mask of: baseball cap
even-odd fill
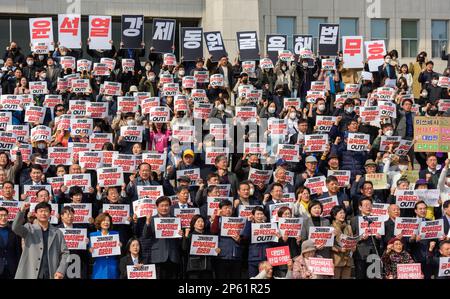
[[[308,156],[305,161],[307,163],[316,163],[318,162],[316,157],[314,156]]]
[[[377,166],[377,165],[372,159],[368,159],[365,164],[365,166]]]
[[[190,156],[194,157],[194,153],[193,150],[189,149],[188,149],[186,150],[185,150],[183,154],[183,158],[188,155],[190,155]]]

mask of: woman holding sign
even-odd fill
[[[205,219],[199,215],[194,215],[191,220],[190,227],[185,230],[182,241],[182,248],[183,252],[187,257],[186,270],[186,274],[188,279],[210,279],[213,275],[213,270],[211,258],[210,256],[200,255],[194,255],[190,254],[191,245],[192,239],[192,235],[203,235],[207,234],[205,223]],[[215,250],[218,255],[220,252],[220,248],[216,248]]]
[[[94,257],[94,263],[92,273],[92,279],[118,279],[119,277],[118,261],[116,256],[108,254],[109,255],[102,255],[101,249],[109,249],[106,247],[100,249],[98,253],[98,257]],[[93,254],[95,249],[94,250],[96,244],[92,242],[92,237],[117,235],[120,233],[111,230],[112,226],[112,217],[106,213],[102,213],[96,217],[95,221],[95,225],[97,229],[97,232],[90,233],[91,242],[89,251]],[[119,247],[119,256],[120,254],[120,248],[121,244],[116,244],[118,245],[113,248],[112,252]],[[99,244],[102,245],[107,245],[105,244]]]
[[[329,227],[330,223],[328,219],[321,216],[323,211],[323,206],[319,201],[313,200],[308,205],[308,211],[311,217],[306,219],[303,224],[301,235],[303,240],[309,239],[309,233],[311,227]],[[325,258],[331,258],[331,251],[329,247],[325,247],[323,243],[322,245],[316,245],[316,249],[318,254]]]
[[[119,265],[120,273],[120,279],[127,279],[127,266],[131,265],[138,269],[142,267],[142,265],[146,263],[145,262],[141,254],[140,248],[141,248],[140,242],[138,238],[134,237],[130,238],[126,246],[126,255],[120,259],[120,267]]]
[[[353,233],[350,225],[346,223],[346,215],[345,208],[341,206],[336,206],[332,208],[330,213],[332,222],[332,225],[335,229],[336,236],[335,237],[335,244],[332,248],[332,255],[333,261],[335,268],[335,279],[347,279],[351,278],[351,269],[353,265],[352,253],[356,248],[356,242],[354,248],[348,249],[339,244],[341,240],[342,235],[352,237]]]
[[[288,222],[283,223],[290,228],[285,228],[284,232],[279,239],[279,246],[289,246],[289,251],[292,259],[300,254],[301,230],[296,230],[292,227],[296,224]],[[288,207],[280,207],[277,213],[279,218],[287,219],[291,220],[295,220],[292,215],[292,210]],[[275,276],[281,277],[285,277],[287,273],[288,269],[287,265],[282,265],[274,268]],[[283,229],[280,221],[278,224],[279,230]]]
[[[384,278],[389,279],[397,279],[397,264],[409,264],[414,263],[414,261],[409,253],[404,250],[404,245],[401,239],[393,238],[389,242],[386,250],[382,257],[382,262],[384,266]]]

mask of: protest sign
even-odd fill
[[[23,201],[18,201],[4,200],[0,200],[0,207],[6,208],[8,211],[8,222],[13,221],[18,213],[19,213],[24,203]]]
[[[306,153],[315,152],[322,152],[326,151],[327,146],[329,142],[328,135],[326,134],[315,134],[313,135],[305,135],[305,143],[304,148],[303,148]]]
[[[102,150],[104,144],[109,142],[112,143],[112,133],[94,133],[90,135],[89,139],[89,143],[93,145],[92,150],[99,151],[97,150]]]
[[[395,191],[396,203],[401,209],[409,209],[414,208],[415,204],[419,199],[419,198],[415,190],[398,190],[398,189]]]
[[[309,178],[305,180],[304,186],[310,189],[311,190],[311,194],[323,193],[328,191],[327,187],[326,186],[326,180],[325,176],[318,176],[320,177],[315,177]]]
[[[378,121],[380,120],[380,108],[377,106],[367,106],[369,107],[361,106],[359,112],[360,110],[360,117],[362,118],[362,122],[364,123],[368,123]]]
[[[126,142],[130,142],[134,143],[138,142],[138,143],[142,142],[143,138],[143,133],[145,129],[144,126],[121,126],[120,129],[120,136],[122,136],[124,141]]]
[[[373,203],[372,207],[372,211],[371,216],[379,216],[382,222],[383,221],[387,221],[389,218],[388,212],[389,204],[375,203]]]
[[[325,217],[330,216],[330,213],[333,207],[339,205],[339,203],[336,195],[332,196],[323,198],[319,198],[317,199],[322,205],[322,215],[320,216]]]
[[[205,235],[193,234],[192,236],[190,252],[191,255],[215,256],[219,255],[218,254],[216,250],[218,247],[218,236],[210,235]]]
[[[282,247],[278,247],[266,248],[266,252],[267,260],[271,266],[276,267],[274,266],[286,265],[291,260],[290,249],[289,251],[289,246],[280,246]]]
[[[347,150],[352,151],[369,151],[370,139],[370,135],[366,134],[349,133],[348,136],[347,146]]]
[[[280,159],[282,159],[287,162],[299,162],[300,158],[299,145],[283,144],[279,144],[278,147],[277,154]]]
[[[354,237],[349,236],[345,234],[341,234],[340,237],[339,242],[338,242],[342,249],[348,250],[352,250],[356,247],[359,240],[359,238],[358,236]]]
[[[119,234],[113,234],[115,235],[95,236],[91,236],[90,239],[91,248],[93,249],[92,254],[93,258],[97,257],[121,255],[120,245]]]
[[[205,152],[205,164],[208,165],[215,165],[215,159],[218,157],[216,156],[224,155],[229,156],[229,149],[227,146],[226,148],[222,147],[206,147]]]
[[[431,239],[439,239],[444,236],[445,236],[444,231],[444,224],[443,219],[437,219],[439,220],[429,221],[424,221],[420,222],[419,229],[419,235],[422,240]]]
[[[180,219],[182,229],[183,228],[189,228],[190,226],[190,222],[193,216],[196,215],[200,214],[199,209],[197,208],[184,208],[186,209],[179,208],[175,208],[174,211],[174,216]]]
[[[339,50],[339,24],[319,24],[319,41],[318,52],[320,56],[336,56]]]
[[[246,224],[247,219],[246,218],[236,217],[222,217],[221,220],[221,231],[220,235],[224,237],[230,237],[238,235],[238,236],[241,235],[242,231],[243,231]]]
[[[112,46],[110,42],[112,39],[112,21],[111,16],[103,16],[89,15],[89,49],[96,50],[111,50]]]
[[[355,68],[359,69],[364,67],[364,58],[363,45],[364,47],[363,40],[363,36],[345,36],[342,38],[343,44],[343,56],[344,68],[349,69]]]
[[[279,218],[278,221],[278,228],[282,237],[287,235],[290,238],[296,238],[300,236],[303,225],[303,218]]]
[[[385,234],[384,219],[384,218],[377,216],[366,216],[362,217],[360,216],[358,217],[359,229],[359,234],[374,235],[383,235]]]
[[[72,153],[70,149],[65,147],[50,147],[48,150],[48,157],[50,160],[52,165],[72,165]]]
[[[58,39],[60,47],[65,47],[71,49],[80,49],[82,44],[81,41],[81,14],[58,14]]]
[[[350,184],[351,171],[341,170],[328,170],[328,176],[335,176],[338,180],[339,187],[343,188],[349,186]]]
[[[410,237],[413,235],[417,235],[418,233],[419,227],[421,220],[420,218],[397,217],[395,220],[395,224],[394,235],[396,236],[400,234],[404,237]]]
[[[384,62],[384,57],[386,54],[385,40],[378,40],[376,41],[368,41],[364,42],[366,50],[366,56],[368,61],[369,69],[370,72],[376,72],[378,71],[378,67],[382,65]]]
[[[417,141],[414,145],[415,152],[450,152],[450,139],[447,137],[450,133],[450,123],[447,117],[423,117],[419,116],[414,118],[414,135]]]
[[[372,182],[374,190],[382,190],[387,189],[387,175],[384,173],[370,173],[372,174],[367,173],[365,176],[365,180],[368,181]]]
[[[321,258],[315,258],[313,257],[308,259],[307,265],[311,272],[316,275],[333,276],[334,276],[334,268],[333,259]]]
[[[86,240],[87,238],[87,229],[77,228],[59,228],[63,234],[67,247],[70,250],[86,250],[87,244]]]
[[[197,186],[200,178],[200,168],[194,168],[196,169],[192,169],[178,170],[176,172],[176,177],[178,178],[184,176],[186,176],[190,178],[191,182],[191,186]]]
[[[283,207],[288,207],[292,212],[294,206],[292,202],[282,202],[280,203],[274,203],[269,205],[269,209],[270,221],[273,222],[278,222],[279,217],[278,214],[278,210]]]
[[[421,268],[422,267],[420,263],[398,263],[397,266],[397,279],[422,279],[423,277],[422,273]]]
[[[153,20],[152,43],[151,43],[155,53],[173,53],[174,49],[175,36],[176,28],[176,20],[168,19],[162,19],[154,18]]]
[[[315,246],[319,246],[323,245],[325,247],[332,247],[334,242],[334,228],[332,227],[310,227],[309,230],[309,235],[308,239],[314,242]]]
[[[17,141],[17,138],[14,133],[0,131],[0,150],[12,150],[15,145]]]
[[[53,25],[52,18],[50,17],[48,18],[30,18],[29,21],[30,41],[31,51],[35,54],[46,54],[54,50],[53,31]]]
[[[446,257],[440,257],[439,260],[439,268],[438,277],[446,277],[450,276],[450,258]]]
[[[106,168],[107,167],[98,169],[97,170],[98,183],[100,187],[105,187],[120,186],[124,183],[123,170],[119,167],[110,167]]]
[[[127,265],[127,278],[130,279],[156,279],[156,268],[154,264],[151,264],[147,265],[143,265],[139,268],[134,265]]]
[[[180,40],[182,52],[182,54],[184,61],[195,61],[199,58],[203,57],[203,29],[195,27],[185,27],[181,29],[181,36]]]
[[[92,204],[90,203],[67,203],[63,206],[68,206],[73,208],[75,212],[74,214],[73,223],[77,224],[82,223],[80,224],[87,223],[85,224],[90,223],[89,220],[92,216]]]
[[[181,231],[181,223],[179,218],[173,217],[160,217],[156,218],[157,217],[153,218],[155,227],[155,236],[157,239],[168,238],[179,238],[183,237],[178,233]]]
[[[154,199],[147,198],[144,198],[133,201],[132,206],[133,204],[133,211],[135,215],[139,218],[142,218],[148,216],[146,215],[150,215],[154,216],[157,215],[156,204],[156,200]]]
[[[119,224],[124,224],[129,225],[130,223],[129,219],[130,215],[130,205],[128,204],[103,204],[103,213],[107,213],[112,217],[113,221],[112,221],[114,225]]]
[[[272,176],[273,170],[261,170],[253,168],[250,168],[249,173],[248,180],[252,182],[257,185],[257,184],[261,184],[268,185],[270,180]]]
[[[123,44],[122,48],[127,49],[140,49],[144,47],[142,44],[144,36],[144,15],[122,15],[121,22],[121,41]]]
[[[316,117],[316,121],[317,131],[321,133],[328,133],[330,132],[332,127],[335,123],[336,121],[336,117],[332,116],[321,116],[317,115]]]
[[[277,235],[278,231],[277,224],[275,223],[251,223],[251,244],[261,243],[274,242],[278,242],[278,238]]]
[[[257,31],[246,31],[244,32],[236,32],[238,49],[239,51],[239,56],[242,61],[251,60],[259,60],[259,44],[257,35]]]

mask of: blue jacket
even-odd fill
[[[251,230],[252,222],[248,221],[247,221],[243,232],[243,236],[249,241],[248,256],[248,261],[251,262],[258,262],[266,260],[266,249],[269,248],[275,247],[279,244],[274,242],[258,243],[252,244],[251,241],[252,232]]]
[[[217,217],[211,226],[211,233],[219,235],[219,242],[218,247],[222,250],[218,256],[219,259],[226,260],[241,260],[242,256],[242,249],[239,242],[238,244],[233,238],[229,237],[220,236],[220,229],[221,225],[222,217]]]
[[[368,157],[368,152],[363,151],[359,152],[355,151],[348,151],[346,142],[343,141],[337,145],[332,145],[331,151],[331,155],[337,155],[339,158],[341,167],[339,168],[342,170],[350,170],[352,175],[351,180],[353,181],[356,175],[362,175],[365,173],[364,166],[366,161]]]
[[[94,258],[94,263],[92,273],[92,279],[119,279],[119,262],[117,256],[107,256],[105,257],[100,257]],[[100,236],[102,235],[101,230],[88,234],[91,237]],[[116,231],[109,231],[109,235],[117,235],[120,234]]]

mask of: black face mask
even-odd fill
[[[436,109],[432,109],[428,110],[428,115],[432,116],[436,116],[438,114],[438,110]]]
[[[247,84],[248,83],[248,79],[243,79],[242,82],[243,84]]]
[[[420,62],[424,62],[425,60],[425,58],[423,57],[419,57],[418,61]]]

